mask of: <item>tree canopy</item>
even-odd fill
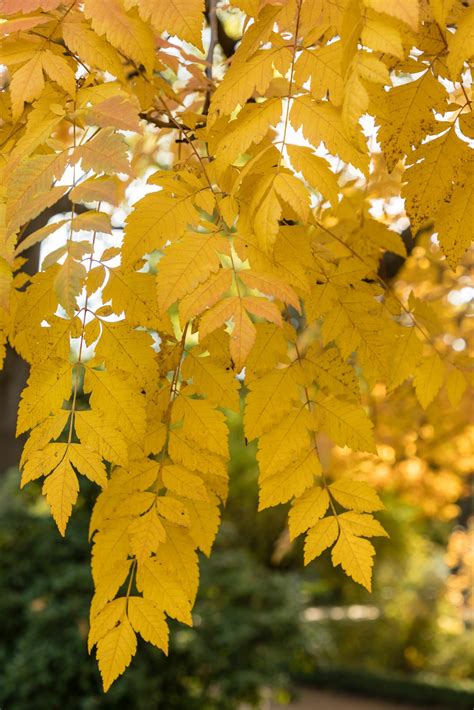
[[[43,492],[62,536],[77,499],[82,475],[100,487],[90,523],[94,585],[88,647],[95,647],[105,690],[123,673],[136,651],[136,635],[168,652],[167,615],[189,625],[199,578],[198,550],[209,556],[228,491],[228,411],[242,412],[246,440],[258,440],[259,509],[289,503],[289,537],[304,535],[306,564],[329,549],[332,563],[369,590],[375,549],[369,538],[387,535],[374,513],[384,507],[376,489],[384,464],[392,462],[406,429],[425,431],[427,441],[455,435],[467,388],[466,327],[459,319],[464,301],[450,295],[468,284],[466,251],[472,236],[472,142],[474,138],[469,61],[474,53],[474,8],[456,0],[235,0],[229,3],[198,0],[3,0],[0,61],[4,66],[0,108],[2,159],[0,250],[0,343],[3,354],[8,343],[31,367],[19,407],[17,433],[29,433],[21,460],[21,485],[43,478]],[[28,254],[41,242],[41,267],[31,276],[25,270]],[[30,226],[44,214],[56,216],[35,229]],[[388,420],[382,402],[393,402]],[[361,464],[346,466],[349,454]]]

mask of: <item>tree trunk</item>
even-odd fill
[[[18,407],[21,392],[26,384],[29,372],[28,364],[7,344],[7,351],[3,368],[0,372],[0,474],[10,467],[18,466],[20,456],[26,436],[23,435],[16,439],[16,424]],[[40,250],[40,245],[38,244],[25,252],[24,256],[28,259],[22,269],[32,276],[38,270]],[[24,233],[25,237],[38,228],[38,223],[35,219]],[[45,225],[50,217],[49,213],[43,221]]]

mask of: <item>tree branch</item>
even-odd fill
[[[208,21],[210,28],[210,40],[207,58],[207,64],[205,72],[208,82],[208,86],[202,112],[205,116],[208,113],[211,99],[213,74],[213,60],[215,47],[218,41],[218,20],[216,12],[216,0],[207,0],[206,4]]]
[[[190,131],[191,129],[189,126],[175,122],[166,121],[154,116],[147,112],[140,112],[139,117],[156,126],[162,128],[173,130],[180,130],[184,131],[186,130]]]

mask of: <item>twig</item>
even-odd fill
[[[213,60],[215,47],[218,41],[218,24],[216,10],[216,0],[208,0],[207,4],[208,8],[208,18],[210,29],[210,40],[207,57],[207,65],[205,70],[205,74],[208,80],[208,85],[206,92],[202,113],[207,116],[211,100],[213,75]]]

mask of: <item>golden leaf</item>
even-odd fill
[[[103,683],[104,691],[107,691],[116,678],[121,675],[130,662],[136,651],[136,636],[128,619],[124,618],[119,624],[98,641],[97,646],[97,658]]]
[[[77,477],[68,459],[64,458],[53,472],[46,479],[43,485],[43,494],[45,495],[61,535],[64,536],[68,520],[71,514],[73,506],[77,499],[79,488]]]
[[[149,642],[161,649],[167,656],[168,650],[168,629],[163,612],[151,601],[144,598],[131,596],[128,601],[128,616],[133,629],[141,635],[144,640]]]
[[[323,517],[326,512],[329,505],[329,495],[326,489],[318,487],[314,487],[295,500],[293,502],[288,521],[289,523],[290,539],[293,539],[305,531],[309,528],[314,526],[318,519]]]
[[[306,565],[321,554],[326,549],[334,543],[338,535],[338,525],[335,517],[329,516],[316,522],[306,535],[304,548],[304,561]]]

